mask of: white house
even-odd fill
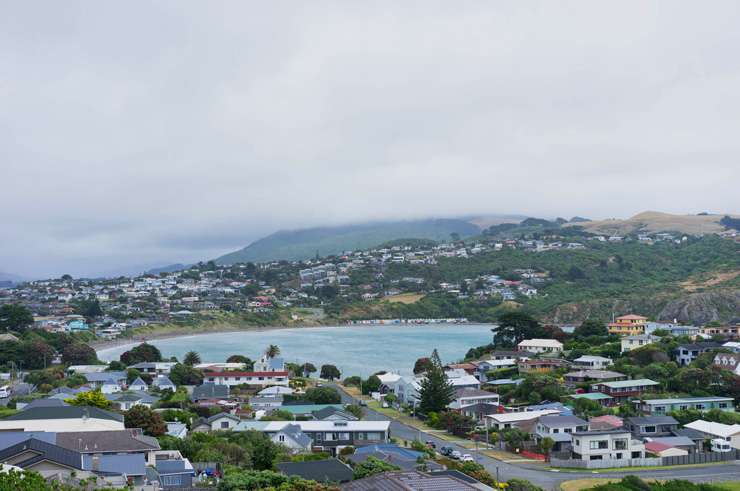
[[[289,375],[287,371],[218,371],[216,372],[208,372],[204,373],[204,381],[214,383],[218,385],[226,385],[230,387],[241,385],[245,385],[262,387],[275,386],[282,386],[287,387],[289,384]]]
[[[499,404],[499,395],[495,393],[485,391],[473,388],[462,388],[455,391],[455,400],[447,406],[452,409],[461,409],[465,407],[477,404]]]
[[[193,422],[191,429],[192,432],[198,432],[221,431],[233,430],[241,421],[239,417],[229,413],[220,413],[208,418],[199,418]]]
[[[294,453],[298,453],[310,451],[313,443],[312,439],[302,431],[300,426],[295,424],[288,424],[275,432],[270,434],[270,439],[275,443],[284,446]]]
[[[720,438],[730,443],[731,446],[736,449],[740,449],[740,424],[729,425],[701,420],[697,420],[683,426],[700,432],[711,438]]]
[[[621,353],[627,352],[633,349],[639,348],[657,342],[660,338],[656,336],[647,334],[643,335],[638,335],[622,337],[620,341],[621,341]]]
[[[600,370],[605,369],[613,364],[612,360],[606,357],[587,355],[577,358],[573,362],[574,366],[579,368]]]
[[[605,460],[611,461],[613,467],[630,466],[630,459],[641,459],[645,457],[645,447],[643,443],[637,440],[633,440],[631,433],[627,430],[605,430],[603,431],[593,431],[575,432],[571,434],[571,441],[573,458],[586,461]]]
[[[543,416],[560,414],[559,410],[551,409],[544,409],[546,410],[529,411],[510,413],[496,414],[486,415],[486,425],[490,428],[501,430],[518,427],[528,431],[528,429],[533,429],[538,419]]]
[[[520,342],[517,347],[519,351],[525,351],[538,354],[557,354],[563,352],[563,344],[555,339],[528,339]]]
[[[153,380],[152,385],[153,387],[157,387],[160,390],[170,390],[174,393],[177,389],[175,385],[167,376],[163,375],[159,375]]]
[[[116,380],[110,379],[102,384],[100,389],[103,394],[111,394],[121,392],[122,388]]]
[[[128,387],[129,390],[138,391],[144,391],[148,390],[148,385],[143,381],[141,377],[137,377]]]

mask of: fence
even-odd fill
[[[661,458],[622,459],[585,460],[576,459],[566,460],[551,458],[549,463],[553,467],[577,468],[594,469],[628,467],[657,466],[663,465]]]
[[[679,465],[698,464],[736,460],[740,459],[740,450],[733,450],[729,452],[714,452],[696,453],[683,456],[662,457],[662,465],[670,466],[675,465]]]

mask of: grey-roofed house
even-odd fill
[[[187,425],[178,421],[173,422],[166,422],[167,428],[166,435],[181,439],[185,438],[187,435]]]
[[[111,380],[120,385],[126,384],[127,374],[125,371],[106,371],[102,372],[88,373],[84,375],[90,385],[96,388],[101,386]]]
[[[194,421],[191,427],[191,432],[203,432],[223,430],[223,431],[232,429],[241,421],[239,417],[229,413],[220,413],[208,418],[199,418]]]
[[[194,402],[198,402],[202,400],[207,400],[216,399],[214,400],[228,399],[230,393],[230,389],[228,385],[217,384],[209,382],[206,382],[198,386],[194,387],[191,396],[191,400]]]
[[[400,471],[398,472],[385,472],[361,479],[342,484],[340,487],[342,491],[452,491],[480,491],[480,482],[475,485],[451,475],[437,475],[414,471]]]
[[[336,420],[355,421],[359,419],[352,414],[344,410],[329,406],[317,411],[312,412],[314,419],[319,420]]]
[[[141,483],[146,475],[146,460],[143,454],[131,453],[133,454],[82,454],[83,469],[102,476],[108,475],[113,476],[123,475],[132,479],[134,483]]]
[[[26,404],[20,403],[16,403],[16,409],[22,410],[27,410],[40,407],[59,407],[70,406],[63,399],[47,398],[42,398],[40,399],[36,399]],[[75,396],[69,396],[70,398]]]
[[[189,460],[185,459],[164,459],[156,461],[154,468],[156,472],[157,479],[161,487],[165,489],[190,488],[192,484],[193,477],[195,472]]]
[[[128,389],[130,390],[137,391],[144,391],[148,390],[149,386],[148,385],[141,377],[137,377],[132,383],[128,385]]]
[[[86,454],[131,453],[146,454],[160,449],[158,439],[144,435],[140,429],[126,429],[117,431],[102,431],[57,433],[56,440],[56,445]]]
[[[702,354],[721,347],[721,343],[709,341],[710,342],[695,343],[679,345],[676,349],[676,361],[679,365],[684,366],[688,365],[695,360]]]
[[[31,437],[0,450],[0,462],[16,466],[26,470],[35,470],[45,477],[57,474],[69,475],[84,469],[83,464],[82,453],[60,447],[47,441]]]
[[[670,436],[674,433],[671,433],[678,428],[678,423],[673,417],[667,416],[647,416],[643,417],[630,417],[625,420],[625,426],[632,434],[635,438],[650,438]]]
[[[540,417],[535,427],[535,438],[538,442],[545,438],[551,438],[554,442],[553,451],[564,451],[570,449],[571,439],[571,434],[577,432],[588,431],[588,422],[575,416],[551,415],[546,415]]]
[[[324,460],[305,462],[282,462],[277,464],[279,471],[289,476],[297,476],[304,479],[316,481],[320,483],[344,483],[352,480],[353,476],[353,471],[351,467],[336,459],[328,459]]]
[[[0,431],[10,430],[31,431],[52,431],[59,432],[82,431],[118,430],[124,428],[122,415],[93,407],[83,406],[64,406],[62,407],[38,407],[19,412],[0,420]]]
[[[705,434],[697,430],[690,428],[679,428],[672,432],[673,436],[682,437],[688,438],[693,441],[695,448],[695,452],[702,452],[704,443],[707,438]]]
[[[296,424],[288,424],[273,434],[270,435],[270,439],[274,442],[287,448],[291,451],[295,453],[310,451],[312,446],[312,439],[302,431],[300,426]]]
[[[176,391],[176,387],[174,383],[165,375],[158,375],[152,382],[151,386],[156,388],[160,390],[170,390],[174,392]]]
[[[649,438],[650,441],[659,443],[673,447],[682,449],[687,451],[690,453],[694,453],[698,451],[702,451],[700,446],[697,450],[697,444],[690,438],[686,436],[670,436],[666,437]]]
[[[581,383],[594,382],[592,381],[604,382],[621,380],[625,380],[627,377],[623,374],[615,371],[595,369],[583,369],[566,373],[564,377],[566,384],[571,387]]]

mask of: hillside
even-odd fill
[[[312,258],[317,255],[324,256],[338,254],[348,250],[368,249],[393,240],[402,239],[428,239],[438,241],[449,240],[452,233],[457,234],[462,238],[477,234],[481,231],[478,226],[461,219],[429,219],[423,220],[367,223],[332,227],[324,227],[285,231],[280,231],[259,240],[240,250],[220,257],[215,260],[217,264],[231,264],[239,262],[267,262],[275,260],[296,260]]]
[[[646,211],[624,220],[619,219],[603,220],[581,221],[576,224],[585,230],[592,233],[614,235],[625,235],[638,232],[674,232],[697,235],[722,232],[726,228],[719,223],[725,214],[699,215],[676,215],[652,211]]]

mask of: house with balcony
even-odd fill
[[[530,339],[521,341],[517,346],[518,351],[525,351],[537,354],[558,356],[563,350],[563,344],[555,339]]]
[[[609,467],[625,467],[632,465],[632,459],[642,459],[645,455],[645,448],[643,443],[633,439],[629,431],[621,429],[613,430],[575,432],[571,434],[572,458],[588,462],[593,461],[608,461]]]
[[[567,366],[568,362],[565,360],[560,359],[536,358],[523,360],[518,361],[518,370],[520,374],[535,373],[549,373],[559,368]]]
[[[644,399],[637,402],[639,410],[644,413],[657,416],[667,414],[673,411],[684,410],[688,410],[707,411],[713,409],[718,409],[724,411],[731,412],[735,412],[734,399],[730,397],[708,396],[706,397],[696,397],[661,399]]]
[[[603,370],[607,368],[613,364],[613,361],[609,358],[605,357],[588,355],[584,355],[572,361],[574,368],[589,370]]]
[[[631,314],[619,317],[618,317],[611,323],[607,326],[609,334],[614,334],[622,336],[632,336],[645,334],[645,330],[647,325],[647,317]]]
[[[634,397],[639,397],[643,394],[659,386],[658,382],[648,379],[637,379],[635,380],[627,380],[599,383],[592,386],[593,390],[607,395],[612,397],[611,404],[618,403]]]
[[[571,433],[588,431],[588,422],[575,416],[550,415],[540,417],[535,427],[534,439],[539,442],[546,437],[551,438],[554,442],[553,451],[560,452],[570,448],[571,442]]]
[[[721,347],[720,343],[708,341],[708,342],[684,344],[685,345],[679,345],[676,349],[675,361],[682,366],[686,366],[693,362],[701,355],[707,352],[717,349]]]
[[[499,405],[499,396],[497,393],[489,392],[473,388],[464,388],[455,390],[455,399],[447,406],[451,409],[456,410],[460,410],[468,406],[479,404]]]
[[[219,385],[226,385],[230,387],[234,387],[240,385],[245,385],[262,388],[275,385],[287,387],[289,384],[289,373],[285,371],[228,371],[210,372],[204,372],[204,382],[213,383]]]
[[[647,416],[645,417],[630,417],[625,420],[625,428],[629,430],[635,438],[651,438],[672,436],[674,431],[678,428],[678,422],[673,418],[669,416]]]

